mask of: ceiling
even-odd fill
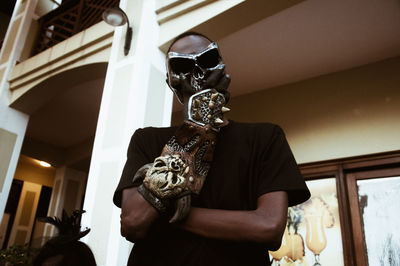
[[[97,79],[78,84],[59,94],[37,111],[30,116],[28,127],[26,135],[38,141],[44,142],[59,148],[68,148],[84,142],[94,136],[96,128],[98,115],[104,83],[104,79]]]
[[[57,167],[61,166],[65,164],[72,168],[83,171],[88,172],[90,163],[90,157],[95,134],[102,93],[104,84],[104,79],[94,79],[71,87],[59,94],[31,115],[29,121],[24,142],[22,149],[22,153],[35,159],[46,161]]]
[[[230,89],[232,97],[265,89],[363,65],[400,55],[400,0],[358,0],[346,1],[324,0],[307,0],[222,38],[218,42],[227,67],[227,72],[233,77]],[[104,80],[95,80],[72,87],[56,97],[31,116],[27,132],[27,136],[56,147],[67,148],[78,144],[94,135]],[[175,110],[180,108],[175,104]]]
[[[306,0],[274,15],[261,20],[221,39],[217,40],[226,65],[226,71],[231,75],[232,81],[229,88],[232,97],[290,83],[375,62],[400,55],[400,0],[358,0],[346,1],[324,0]],[[175,99],[174,104],[174,111],[182,109],[181,105]]]
[[[358,0],[346,1],[324,0],[308,0],[262,20],[220,40],[219,44],[227,67],[227,72],[231,74],[232,80],[230,89],[233,96],[265,89],[367,64],[400,55],[400,0]]]

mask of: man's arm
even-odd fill
[[[271,250],[275,250],[279,248],[281,244],[281,239],[286,225],[288,202],[287,193],[283,191],[278,191],[265,194],[259,197],[256,210],[245,211],[210,209],[192,207],[191,211],[186,219],[177,226],[183,229],[205,237],[226,240],[256,242],[264,244]],[[121,235],[130,241],[134,242],[145,237],[150,226],[159,216],[157,211],[137,192],[137,188],[128,188],[123,191],[121,211]]]
[[[286,225],[288,204],[288,197],[286,192],[282,191],[278,191],[265,194],[259,197],[256,210],[246,211],[237,211],[197,208],[193,207],[187,218],[177,226],[183,229],[202,236],[210,238],[238,241],[258,242],[264,244],[271,250],[277,250],[281,244],[281,239]]]
[[[135,242],[139,239],[143,239],[152,223],[159,217],[157,210],[150,205],[139,193],[136,187],[128,188],[123,190],[122,194],[121,209],[121,235],[131,242]]]

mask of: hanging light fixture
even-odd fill
[[[115,8],[110,8],[104,11],[102,15],[103,20],[108,24],[115,27],[125,25],[123,24],[127,23],[127,29],[125,39],[124,51],[124,55],[127,56],[129,53],[130,48],[131,44],[132,34],[132,28],[130,27],[129,20],[126,14],[123,10],[118,7],[113,7]]]

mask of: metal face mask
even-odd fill
[[[176,84],[179,79],[182,74],[189,80],[192,90],[192,94],[196,93],[209,88],[205,88],[205,81],[212,71],[219,69],[223,69],[225,66],[220,55],[217,43],[211,43],[206,49],[199,53],[195,54],[183,54],[175,52],[169,52],[167,56],[167,62],[168,82],[171,88],[177,96],[180,102],[182,103],[182,99],[179,92],[180,87],[173,87],[172,84]]]

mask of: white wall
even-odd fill
[[[133,2],[125,0],[120,3],[121,8],[125,10],[133,27],[133,37],[131,49],[128,56],[123,56],[123,49],[126,26],[118,27],[115,32],[105,83],[98,121],[91,162],[84,204],[84,209],[88,212],[83,215],[82,224],[91,228],[91,232],[84,240],[93,251],[98,265],[126,265],[132,244],[120,236],[120,209],[113,205],[112,201],[113,193],[119,181],[126,158],[127,148],[132,134],[138,128],[148,126],[168,126],[170,122],[172,103],[172,93],[166,88],[165,77],[165,61],[163,53],[158,49],[157,42],[159,30],[156,18],[154,0],[142,0]]]
[[[0,177],[1,179],[5,178],[0,194],[0,220],[3,214],[5,206],[18,160],[29,117],[27,115],[8,107],[9,101],[8,78],[12,68],[14,67],[21,54],[28,32],[29,26],[31,22],[34,8],[36,4],[36,0],[22,2],[19,0],[16,3],[14,12],[11,19],[10,23],[0,55],[0,128],[17,135],[15,144],[10,154],[0,154],[0,160],[3,160],[3,157],[7,157],[11,158],[8,163],[5,177]]]

